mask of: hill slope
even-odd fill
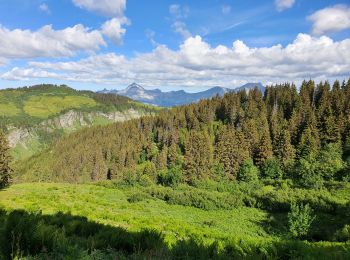
[[[99,94],[89,91],[77,91],[66,86],[44,85],[38,85],[27,88],[11,89],[0,90],[0,126],[8,135],[10,145],[13,149],[13,154],[16,159],[25,158],[42,149],[49,142],[54,138],[86,126],[97,125],[134,118],[147,114],[151,114],[157,110],[136,102],[126,97],[106,94]]]
[[[135,83],[133,83],[125,89],[119,91],[117,90],[110,90],[104,89],[98,93],[111,93],[120,95],[128,97],[143,103],[155,105],[163,107],[169,107],[183,105],[192,103],[197,102],[202,99],[207,99],[216,96],[216,95],[223,96],[225,93],[234,91],[235,92],[242,90],[250,90],[256,87],[263,93],[265,88],[261,83],[248,83],[236,89],[232,89],[220,87],[214,87],[205,91],[194,93],[189,93],[182,90],[176,91],[163,92],[159,89],[147,90],[141,86]]]
[[[347,179],[347,159],[350,153],[344,140],[350,140],[348,129],[350,128],[350,103],[341,102],[350,98],[350,81],[341,89],[330,90],[327,85],[320,84],[316,90],[319,94],[312,105],[314,86],[312,81],[303,83],[302,91],[298,94],[296,87],[288,84],[267,89],[264,97],[259,90],[228,93],[223,97],[217,97],[194,104],[175,108],[162,112],[157,116],[99,127],[92,128],[74,133],[58,141],[46,152],[20,166],[19,174],[26,180],[81,182],[127,177],[129,172],[137,172],[137,178],[146,173],[153,181],[157,181],[157,175],[170,169],[175,169],[180,181],[192,184],[203,178],[237,180],[242,162],[251,161],[254,167],[262,168],[265,162],[277,165],[278,170],[274,178],[292,178],[306,186],[322,185],[323,181],[336,178]],[[304,171],[299,167],[307,167],[301,159],[306,160],[319,168],[313,170],[319,177],[317,182],[311,181],[305,169],[305,175],[301,176]],[[324,172],[323,168],[329,166],[331,170]],[[332,107],[337,112],[327,111]]]

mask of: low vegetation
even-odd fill
[[[252,258],[256,259],[277,258],[296,258],[345,259],[350,256],[350,244],[345,242],[346,234],[345,215],[338,215],[335,220],[327,209],[315,210],[315,217],[302,241],[295,237],[288,227],[289,197],[284,202],[287,206],[285,210],[279,207],[268,211],[269,205],[256,203],[254,207],[244,205],[247,198],[242,200],[243,204],[233,204],[229,201],[218,204],[212,204],[213,198],[235,197],[237,192],[228,184],[224,185],[226,191],[213,191],[211,185],[203,183],[201,188],[192,188],[180,198],[170,193],[182,194],[186,187],[166,188],[157,185],[143,186],[138,183],[131,186],[125,182],[105,182],[93,185],[89,184],[17,184],[0,192],[0,205],[3,209],[0,215],[1,226],[0,237],[4,243],[0,243],[3,256],[7,258],[30,256],[36,258],[57,258],[68,257],[77,259],[84,258],[105,258],[200,259]],[[348,197],[340,197],[324,203],[330,207],[336,205],[339,214],[348,201]],[[337,192],[335,197],[349,193],[349,186],[335,190],[331,189],[327,192]],[[267,191],[270,186],[262,186],[257,193]],[[293,197],[297,197],[300,191],[292,189]],[[259,195],[253,194],[251,199],[258,199]],[[157,191],[165,196],[155,195]],[[315,201],[310,201],[311,205],[315,205]],[[248,187],[237,187],[243,190]]]

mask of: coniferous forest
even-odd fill
[[[10,163],[9,150],[3,134],[0,138],[2,147],[0,160],[1,180],[0,204],[3,209],[0,213],[0,252],[4,258],[31,257],[35,259],[63,257],[97,259],[239,259],[243,258],[266,259],[349,259],[350,253],[350,80],[342,82],[336,81],[331,85],[327,82],[304,81],[299,87],[291,83],[269,86],[262,94],[257,88],[249,91],[232,92],[193,104],[162,110],[157,114],[107,125],[85,128],[55,140],[48,148],[26,160]]]
[[[184,183],[195,186],[198,181],[205,180],[238,182],[247,182],[260,179],[267,180],[290,180],[295,184],[307,188],[322,188],[325,182],[334,180],[349,181],[350,145],[350,82],[334,82],[332,87],[327,81],[316,84],[311,80],[302,82],[299,91],[295,85],[289,83],[268,87],[263,94],[258,89],[227,94],[223,97],[217,97],[194,104],[163,111],[157,116],[143,118],[80,131],[58,141],[42,154],[25,163],[17,177],[35,181],[52,180],[76,183],[77,182],[132,178],[136,180],[147,178],[151,182],[163,184]]]

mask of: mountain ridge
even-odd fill
[[[243,90],[248,91],[256,87],[263,93],[265,91],[265,87],[260,83],[248,83],[239,87],[234,89],[217,86],[211,88],[206,90],[194,93],[190,93],[183,90],[170,91],[164,92],[159,89],[152,89],[148,90],[138,84],[134,82],[126,87],[125,89],[119,90],[113,89],[109,90],[105,89],[96,92],[99,93],[110,94],[114,94],[128,97],[134,100],[147,104],[159,106],[164,107],[170,107],[184,105],[192,103],[197,102],[202,99],[206,99],[218,95],[222,96],[226,93],[231,92],[237,92]]]

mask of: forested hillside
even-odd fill
[[[316,84],[312,80],[303,82],[300,88],[288,83],[267,88],[263,95],[258,89],[231,93],[194,104],[160,112],[159,115],[84,129],[57,140],[43,152],[15,165],[14,182],[39,182],[16,184],[0,192],[0,224],[0,241],[6,241],[0,249],[4,256],[28,256],[48,258],[104,258],[201,259],[349,259],[350,221],[350,101],[350,80],[342,83],[336,82],[331,86],[327,81]],[[57,184],[44,182],[67,182]]]
[[[154,182],[166,183],[183,182],[193,185],[199,180],[207,179],[218,180],[251,180],[259,178],[268,179],[291,179],[306,187],[322,187],[324,181],[335,180],[345,180],[349,179],[348,160],[350,153],[350,81],[341,83],[336,81],[332,88],[328,82],[322,82],[316,85],[312,80],[301,83],[300,91],[292,84],[288,83],[267,88],[264,95],[256,89],[249,92],[228,93],[223,97],[216,97],[212,99],[162,112],[156,117],[149,117],[76,132],[58,141],[46,151],[20,166],[18,175],[24,180],[79,182],[128,178],[147,178]]]
[[[115,95],[103,94],[99,94],[89,91],[78,91],[63,85],[59,86],[53,85],[36,85],[36,86],[13,89],[0,90],[0,127],[6,132],[12,148],[12,155],[17,159],[21,159],[29,156],[39,151],[43,148],[52,140],[72,131],[91,125],[100,125],[132,118],[154,113],[156,109],[149,106],[143,105],[125,97]]]

